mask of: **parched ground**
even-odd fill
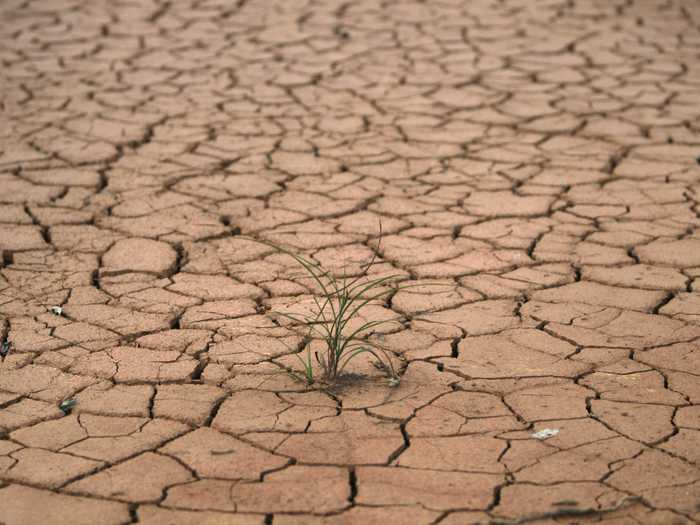
[[[3,0],[0,8],[0,473],[1,524],[289,525],[534,523],[679,524],[700,522],[700,150],[700,3],[696,0],[238,0],[84,0]],[[273,314],[307,304],[315,290],[290,257],[243,237],[266,239],[311,257],[337,274],[357,275],[375,253],[374,277],[396,274],[405,287],[361,312],[362,320],[388,320],[370,336],[391,351],[403,378],[398,388],[362,356],[352,363],[350,378],[330,390],[309,389],[286,373],[303,343],[299,330]],[[532,436],[546,428],[559,432],[546,440]]]

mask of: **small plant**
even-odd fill
[[[77,402],[75,399],[64,399],[59,405],[59,409],[65,413],[66,415],[70,414],[72,410],[75,406]]]
[[[394,319],[369,321],[356,328],[350,328],[350,322],[357,318],[361,309],[371,302],[384,298],[396,289],[386,288],[386,284],[400,276],[390,275],[375,279],[363,280],[376,261],[376,252],[367,264],[363,265],[360,274],[350,279],[346,276],[338,278],[318,263],[272,243],[253,239],[248,239],[267,245],[293,258],[316,284],[320,290],[319,296],[313,296],[314,309],[312,313],[299,315],[280,312],[276,314],[309,328],[305,339],[307,349],[306,358],[302,358],[299,354],[295,354],[302,364],[304,380],[309,384],[313,384],[317,379],[314,375],[314,364],[309,343],[315,337],[323,340],[324,350],[314,352],[313,356],[321,368],[323,376],[319,379],[325,382],[333,382],[340,376],[345,368],[352,359],[362,354],[369,354],[375,358],[375,366],[387,373],[390,386],[398,386],[400,379],[393,365],[388,351],[380,347],[378,343],[366,339],[372,329]]]
[[[10,352],[12,348],[12,345],[8,340],[4,341],[0,347],[0,360],[4,360],[4,359]]]

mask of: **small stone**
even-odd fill
[[[63,308],[59,306],[52,306],[50,309],[51,313],[55,314],[53,315],[62,316],[63,314]]]
[[[559,433],[559,429],[554,429],[546,428],[532,434],[532,437],[539,440],[545,440],[555,436]]]

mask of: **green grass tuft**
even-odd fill
[[[310,385],[319,380],[328,383],[336,381],[350,361],[361,354],[370,354],[376,361],[376,366],[386,372],[391,386],[398,386],[400,378],[394,367],[388,351],[382,348],[378,343],[366,340],[372,329],[396,319],[369,321],[358,327],[350,328],[350,324],[358,315],[361,309],[371,302],[383,299],[398,289],[385,286],[402,275],[390,275],[374,279],[364,280],[377,260],[376,252],[367,264],[363,265],[360,274],[349,279],[348,277],[337,278],[319,263],[308,259],[274,243],[256,239],[246,238],[250,240],[264,244],[294,259],[319,288],[320,293],[313,296],[313,308],[310,314],[292,314],[281,312],[274,313],[308,329],[306,336],[306,357],[295,354],[301,363],[303,378]],[[314,352],[313,357],[309,343],[313,339],[321,339],[324,344],[323,350]],[[319,378],[314,376],[314,357],[321,369],[323,375]]]

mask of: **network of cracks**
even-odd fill
[[[525,523],[686,524],[700,521],[700,159],[700,3],[693,0],[303,0],[45,1],[5,0],[0,17],[0,519],[2,525],[61,524],[428,524]],[[296,355],[318,348],[302,328],[274,314],[306,309],[320,290],[289,256],[255,239],[287,247],[338,275],[368,279],[394,275],[388,295],[363,307],[356,322],[385,320],[366,337],[387,349],[402,381],[393,387],[369,357],[357,356],[337,385],[309,386],[286,372],[300,367]]]

